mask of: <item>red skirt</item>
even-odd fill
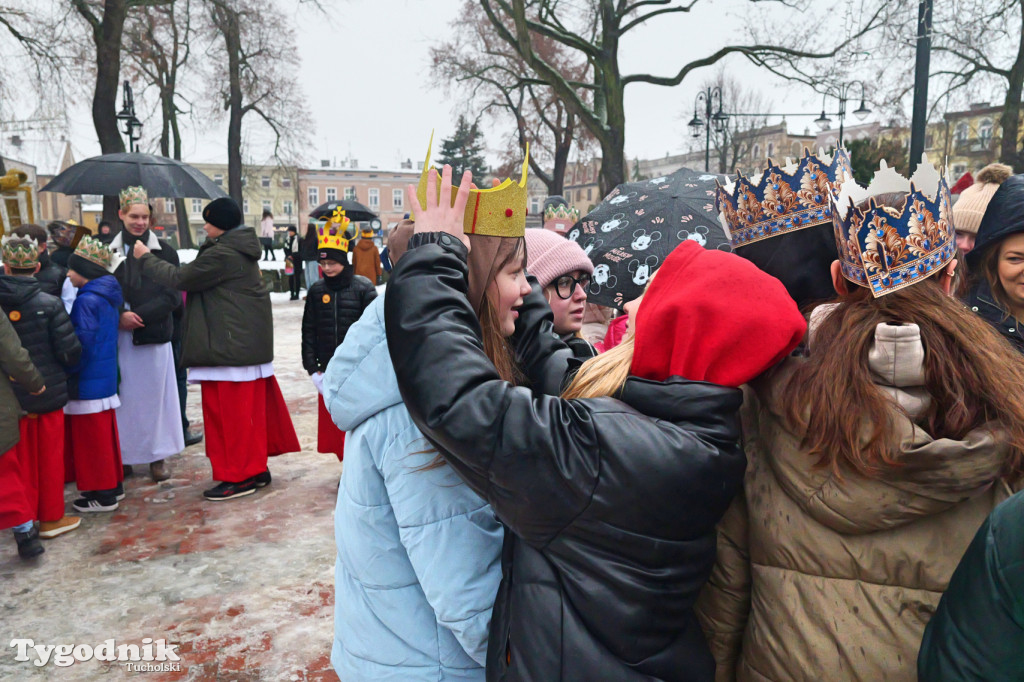
[[[0,455],[0,531],[34,520],[34,515],[29,505],[25,493],[19,458],[18,446],[15,447]]]
[[[239,482],[266,471],[268,457],[301,450],[284,400],[274,376],[247,382],[201,381],[206,450],[211,463],[214,481]]]
[[[30,414],[19,421],[21,440],[16,446],[25,494],[30,508],[34,513],[35,519],[42,522],[60,520],[64,515],[64,415],[61,409],[42,414]]]
[[[115,409],[109,409],[98,413],[78,415],[65,415],[65,462],[70,456],[77,478],[77,487],[81,492],[113,489],[124,479]]]
[[[341,431],[334,423],[326,406],[322,395],[318,395],[318,439],[317,452],[322,453],[332,453],[336,455],[339,461],[343,461],[345,437],[345,432]]]

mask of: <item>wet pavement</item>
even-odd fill
[[[203,442],[168,460],[172,478],[153,484],[143,466],[124,481],[127,495],[115,513],[84,515],[80,529],[43,543],[47,553],[31,563],[19,560],[11,533],[5,530],[0,541],[0,680],[337,680],[329,661],[333,632],[333,571],[335,551],[332,514],[342,466],[333,455],[316,453],[316,392],[300,363],[301,304],[275,294],[275,371],[304,450],[270,459],[273,483],[255,494],[227,502],[206,502],[201,492],[212,484]],[[140,658],[159,658],[158,640],[163,640],[181,660],[107,661],[105,641],[138,647]],[[188,413],[194,424],[202,423],[199,388],[189,389]],[[45,666],[31,645],[72,645],[80,647],[54,650]],[[64,490],[68,511],[77,495],[73,483]]]

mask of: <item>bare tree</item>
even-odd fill
[[[228,116],[228,190],[231,197],[242,204],[242,155],[243,119],[251,114],[262,123],[271,135],[274,157],[282,164],[297,157],[299,150],[308,144],[312,128],[312,120],[302,105],[302,98],[294,76],[300,69],[295,49],[295,35],[286,17],[271,0],[204,0],[213,30],[222,49],[211,48],[210,58],[216,66],[211,82],[221,84],[216,91]]]
[[[179,75],[188,63],[191,52],[190,46],[195,36],[192,24],[192,9],[190,0],[177,0],[171,4],[146,8],[134,14],[127,22],[124,42],[130,68],[143,78],[147,84],[156,88],[161,116],[160,149],[162,155],[180,160],[182,144],[178,115],[184,111],[178,106],[182,96],[179,86]],[[177,198],[175,202],[175,212],[181,248],[192,248],[194,244],[191,233],[184,198]]]
[[[605,193],[624,180],[626,168],[624,152],[625,124],[624,92],[627,86],[636,83],[664,86],[676,86],[696,69],[716,64],[728,55],[739,54],[759,65],[780,70],[791,68],[804,60],[833,58],[866,33],[875,29],[884,13],[881,8],[861,19],[838,40],[835,32],[823,32],[815,25],[813,31],[802,31],[797,40],[783,32],[786,43],[753,41],[749,44],[724,46],[711,54],[682,65],[674,75],[660,76],[644,73],[622,74],[619,61],[619,41],[637,26],[663,15],[689,12],[700,0],[634,0],[589,0],[581,5],[553,0],[479,0],[499,36],[507,44],[513,46],[536,78],[548,85],[594,136],[601,147],[602,163],[600,178],[601,192]],[[536,50],[536,35],[556,41],[588,61],[592,76],[586,82],[569,80]],[[774,0],[776,5],[787,8],[792,18],[809,12],[809,0]],[[596,30],[591,34],[585,29],[596,17]],[[580,94],[590,91],[590,102]]]

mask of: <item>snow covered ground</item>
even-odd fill
[[[282,249],[273,249],[272,252],[276,260],[272,260],[268,261],[261,258],[259,265],[262,270],[283,270],[285,266],[284,259],[284,253]],[[188,263],[194,260],[198,251],[197,249],[182,249],[177,251],[181,263]]]
[[[17,649],[8,645],[13,639],[32,639],[36,645],[99,645],[108,639],[141,646],[145,637],[177,645],[179,671],[147,674],[146,680],[337,680],[329,662],[333,633],[333,571],[335,555],[332,514],[342,466],[333,455],[316,453],[317,394],[300,362],[300,324],[303,305],[275,295],[275,371],[303,449],[270,460],[273,484],[251,496],[228,502],[206,503],[200,493],[212,484],[203,442],[168,460],[172,479],[155,485],[141,466],[125,482],[127,496],[116,513],[86,515],[79,530],[45,542],[46,553],[34,563],[21,561],[9,532],[0,543],[0,680],[105,680],[140,679],[123,664],[91,660],[64,667],[16,660]],[[194,386],[189,391],[188,411],[193,423],[201,423],[200,393]],[[65,490],[68,511],[76,492],[72,483]]]

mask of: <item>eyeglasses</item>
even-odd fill
[[[585,293],[590,286],[592,279],[590,274],[582,274],[579,278],[575,278],[567,274],[556,279],[556,293],[562,299],[570,299],[577,285],[579,285]]]

